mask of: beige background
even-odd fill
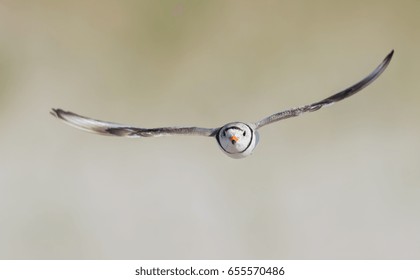
[[[0,0],[0,258],[5,259],[261,259],[381,259],[420,258],[420,125],[420,75],[420,1],[74,1],[34,1]],[[58,107],[96,118],[146,127],[177,125],[219,126],[231,121],[255,121],[271,113],[319,100],[360,80],[378,65],[391,49],[395,49],[394,59],[381,77],[360,94],[324,110],[269,126],[261,130],[260,144],[251,157],[241,160],[230,159],[221,152],[213,138],[180,137],[149,139],[127,139],[98,136],[73,129],[52,118],[48,113],[51,107]]]

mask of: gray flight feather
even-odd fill
[[[327,105],[331,105],[339,101],[351,96],[364,88],[374,81],[378,77],[379,77],[386,68],[390,62],[394,52],[393,49],[386,57],[380,65],[370,74],[361,81],[346,89],[340,92],[318,102],[308,105],[287,110],[274,114],[259,121],[255,125],[257,129],[268,124],[285,119],[298,116],[303,113],[316,111],[323,107]]]
[[[164,127],[147,129],[149,128],[141,128],[125,125],[97,120],[82,116],[60,109],[52,109],[51,114],[72,126],[86,131],[104,135],[109,135],[133,138],[144,137],[153,137],[175,135],[187,135],[210,136],[215,136],[215,134],[219,128],[211,129],[212,128],[189,127]]]

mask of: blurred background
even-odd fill
[[[420,109],[420,15],[420,0],[392,1],[150,1],[45,1],[0,0],[0,259],[420,259]],[[265,127],[260,132],[260,142],[252,157],[235,161],[222,153],[214,139],[188,136],[136,139],[98,136],[71,128],[49,115],[50,108],[57,107],[94,118],[144,127],[191,126],[217,127],[231,121],[255,121],[281,110],[318,101],[360,80],[373,70],[393,48],[395,52],[393,60],[382,76],[361,93],[326,109]]]

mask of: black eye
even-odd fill
[[[243,134],[244,137],[246,135],[246,131],[244,131]]]
[[[226,130],[223,130],[223,136],[227,137],[226,136]]]

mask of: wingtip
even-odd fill
[[[390,53],[387,55],[387,59],[390,60],[392,57],[394,53],[394,49],[392,49]]]
[[[59,117],[59,113],[60,109],[52,108],[51,109],[50,114],[55,117],[57,118]]]
[[[52,108],[50,112],[51,115],[57,118],[61,119],[62,117],[61,118],[61,113],[64,112],[62,109],[54,108]]]
[[[379,72],[382,72],[388,65],[392,59],[394,53],[394,49],[392,49],[390,53],[386,56],[381,64],[378,68],[382,68],[383,70]]]
[[[53,108],[52,108],[49,113],[53,116],[56,117],[58,117],[57,113],[57,109]]]

